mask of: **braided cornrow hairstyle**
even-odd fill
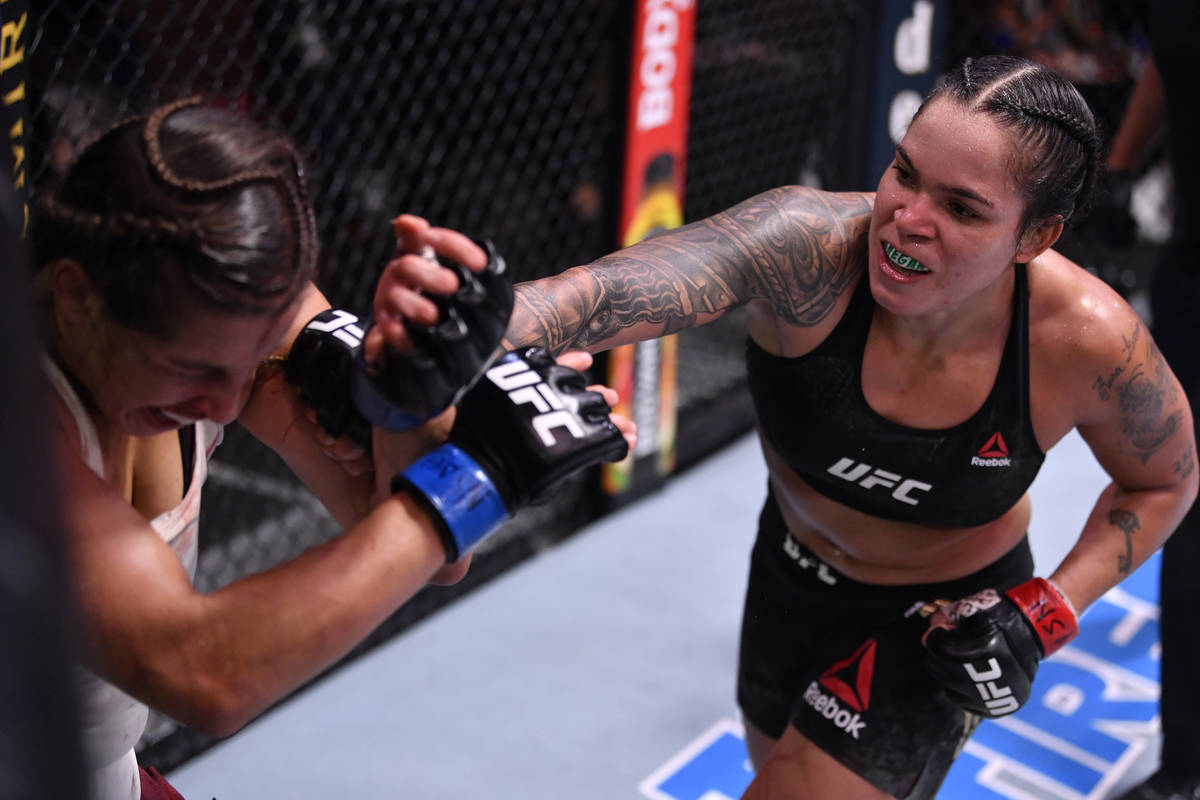
[[[84,266],[116,323],[157,335],[170,335],[181,304],[198,303],[234,313],[259,313],[283,307],[314,276],[319,252],[315,217],[308,197],[300,158],[288,141],[238,113],[206,106],[201,98],[192,96],[115,124],[82,150],[61,180],[37,194],[30,233],[38,263],[44,267],[62,258],[72,258]]]
[[[1027,199],[1021,233],[1040,221],[1057,216],[1069,224],[1076,224],[1086,213],[1096,181],[1103,146],[1091,110],[1076,88],[1057,72],[1029,60],[1013,56],[1001,55],[965,60],[959,68],[941,77],[921,108],[937,97],[948,97],[991,116],[1016,133],[1014,180]]]

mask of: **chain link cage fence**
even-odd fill
[[[365,311],[378,271],[391,253],[390,218],[403,210],[496,242],[519,280],[548,275],[614,250],[633,3],[608,0],[472,0],[349,0],[339,4],[302,0],[196,0],[44,0],[31,8],[29,172],[32,187],[53,179],[92,132],[159,102],[195,93],[243,110],[287,133],[305,156],[323,244],[321,287],[334,304]],[[799,182],[834,189],[864,189],[854,163],[851,98],[862,94],[874,2],[834,0],[699,0],[689,139],[685,218],[696,220],[773,186]],[[281,562],[337,534],[337,526],[275,456],[234,425],[228,428],[205,490],[197,587],[207,591]],[[744,318],[737,313],[680,337],[678,464],[684,468],[753,425],[743,366]],[[594,518],[604,509],[594,476],[582,476],[565,487],[551,504],[524,512],[482,548],[466,581],[454,587],[427,587],[346,658],[353,658]],[[1140,51],[1138,3],[1080,3],[1105,34],[1081,40],[1083,52],[1124,50],[1128,64],[1079,74],[1109,131],[1124,105]],[[1015,6],[1025,15],[1038,2],[952,3],[947,62],[970,53],[1037,49],[1006,29]],[[207,747],[212,741],[167,719],[156,719],[139,746],[142,762],[168,771]],[[1055,19],[1062,30],[1046,40],[1074,42],[1074,19]]]

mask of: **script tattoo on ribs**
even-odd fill
[[[1118,555],[1118,570],[1120,574],[1127,574],[1131,571],[1133,559],[1132,550],[1132,542],[1134,533],[1140,529],[1140,521],[1135,513],[1124,509],[1113,509],[1108,512],[1107,518],[1109,523],[1121,530],[1125,538],[1125,553]]]
[[[812,326],[824,319],[859,271],[854,268],[863,261],[871,208],[869,194],[833,194],[792,187],[771,190],[712,217],[658,235],[626,249],[546,279],[519,284],[516,288],[516,304],[505,339],[512,345],[541,344],[555,352],[602,343],[628,327],[647,326],[641,338],[652,338],[688,328],[756,299],[767,300],[781,320],[797,326]]]

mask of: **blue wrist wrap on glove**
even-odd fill
[[[395,492],[410,486],[418,490],[410,495],[419,501],[428,503],[437,512],[431,516],[438,528],[447,551],[447,561],[456,561],[481,540],[509,519],[510,514],[492,480],[478,463],[456,445],[447,443],[415,462],[396,476],[391,486]]]

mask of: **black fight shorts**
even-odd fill
[[[1033,563],[1027,539],[996,562],[970,576],[942,583],[907,586],[879,586],[854,581],[837,572],[789,535],[772,494],[768,493],[751,559],[739,654],[738,701],[747,719],[766,734],[778,738],[790,723],[820,748],[883,791],[900,798],[932,797],[979,720],[952,702],[927,673],[921,637],[938,600],[952,601],[984,588],[1008,589],[1032,577]]]

